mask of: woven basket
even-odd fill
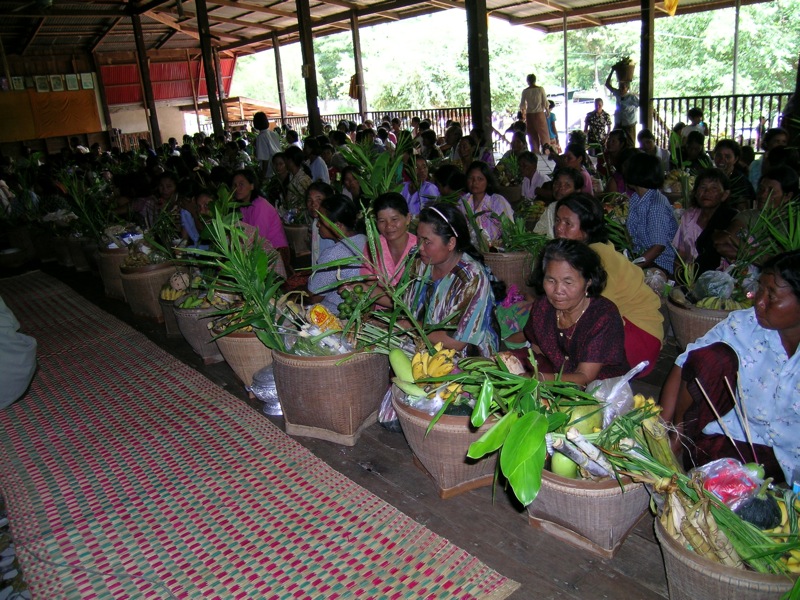
[[[120,277],[125,297],[132,311],[136,315],[148,318],[160,323],[164,320],[159,301],[161,288],[170,278],[176,270],[175,266],[168,262],[154,265],[149,265],[137,267],[120,267]]]
[[[310,254],[310,237],[308,227],[300,225],[284,225],[284,229],[289,246],[295,256],[301,256]]]
[[[262,368],[272,364],[272,353],[258,338],[254,332],[233,332],[216,340],[220,352],[228,364],[247,388],[252,385],[253,375]]]
[[[173,305],[174,314],[180,331],[195,353],[201,357],[206,365],[212,364],[224,361],[217,344],[213,339],[214,335],[208,327],[210,317],[218,311],[216,307],[198,308],[179,308],[176,303],[181,302],[185,299],[180,297]]]
[[[630,532],[648,509],[649,495],[643,485],[628,480],[621,489],[618,481],[610,479],[598,482],[564,478],[544,469],[542,473],[542,486],[535,500],[527,506],[530,524],[567,543],[607,558],[614,556]]]
[[[433,480],[437,487],[440,498],[445,499],[473,489],[492,485],[497,461],[497,453],[479,460],[468,459],[466,455],[470,444],[478,439],[493,423],[485,423],[479,430],[472,427],[468,416],[443,415],[428,435],[425,435],[432,418],[429,414],[411,407],[401,400],[402,393],[393,385],[392,394],[392,402],[407,441],[413,452],[415,464],[424,470]]]
[[[125,292],[122,283],[120,272],[120,268],[128,254],[128,248],[104,248],[99,250],[98,265],[100,276],[103,281],[105,295],[108,297],[125,301]]]
[[[515,284],[521,293],[533,293],[533,290],[527,286],[527,281],[530,276],[533,266],[533,258],[529,252],[516,251],[518,252],[491,252],[483,254],[485,264],[490,267],[495,276],[506,284],[507,288]]]
[[[730,311],[705,309],[677,304],[671,299],[667,299],[667,307],[673,332],[679,346],[685,349],[687,345],[702,336],[718,323],[722,321],[729,315]]]
[[[170,337],[183,337],[177,321],[173,307],[174,303],[174,300],[166,300],[159,297],[159,302],[161,309],[166,335]]]
[[[60,266],[70,267],[74,266],[72,257],[69,246],[69,238],[65,237],[56,237],[53,241],[53,248],[56,260]]]
[[[85,272],[90,270],[90,264],[88,261],[84,248],[90,241],[88,238],[83,238],[69,237],[67,240],[67,244],[74,268],[80,272]]]
[[[700,598],[704,600],[753,600],[778,599],[793,586],[796,575],[791,579],[785,577],[724,566],[700,556],[686,549],[665,530],[659,519],[655,519],[655,533],[660,544],[666,569],[667,580],[670,600],[694,600]]]
[[[294,356],[280,352],[273,352],[273,362],[276,385],[285,420],[286,433],[325,440],[348,446],[354,446],[364,428],[376,422],[378,409],[389,384],[389,365],[387,356],[371,353],[317,357]],[[349,356],[349,360],[336,364]]]

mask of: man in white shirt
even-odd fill
[[[269,121],[264,112],[259,112],[254,115],[253,124],[259,133],[255,141],[255,158],[259,161],[260,169],[260,173],[267,178],[271,178],[273,174],[272,163],[272,156],[281,151],[279,137],[274,131],[269,130]]]
[[[647,154],[655,156],[659,158],[661,162],[662,171],[665,173],[670,170],[670,153],[665,149],[658,147],[653,133],[647,129],[642,129],[639,133],[637,137],[640,148]]]
[[[304,151],[311,173],[312,181],[321,181],[330,185],[330,178],[328,168],[325,162],[321,157],[321,149],[319,141],[315,138],[309,137],[304,140]]]
[[[528,74],[527,79],[528,87],[523,90],[519,109],[526,117],[527,133],[531,151],[541,153],[543,145],[549,144],[549,135],[546,117],[548,105],[546,94],[542,87],[536,85],[536,78],[535,74]]]

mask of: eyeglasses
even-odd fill
[[[442,218],[445,222],[450,228],[453,234],[458,239],[458,235],[456,231],[453,226],[447,218],[441,211],[436,208],[431,206],[429,208]]]

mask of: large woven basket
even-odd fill
[[[103,282],[105,295],[108,297],[125,301],[125,294],[121,279],[120,268],[128,254],[128,248],[103,248],[99,250],[98,262],[98,266],[101,278]]]
[[[655,533],[660,544],[665,565],[670,600],[755,600],[780,599],[785,592],[790,590],[797,575],[792,578],[727,567],[700,556],[686,549],[665,530],[659,519],[655,519]]]
[[[493,273],[499,280],[504,282],[508,288],[515,284],[520,292],[526,292],[533,293],[533,290],[527,286],[527,281],[531,274],[533,266],[533,258],[529,252],[516,251],[518,252],[491,252],[483,254],[485,264],[490,267]]]
[[[670,298],[667,301],[667,307],[673,332],[679,346],[685,349],[688,344],[693,342],[706,333],[729,315],[730,311],[705,309],[689,306],[679,305]]]
[[[227,363],[246,387],[251,387],[254,373],[271,364],[273,360],[272,353],[258,338],[254,332],[233,332],[217,339],[216,342],[221,353]]]
[[[163,322],[163,316],[159,301],[161,288],[177,270],[171,263],[161,263],[159,264],[136,267],[120,267],[120,277],[126,300],[135,315],[145,317],[159,323]]]
[[[91,241],[87,238],[79,237],[69,237],[67,240],[67,244],[74,268],[80,272],[85,272],[90,270],[90,264],[83,248]]]
[[[470,444],[478,439],[493,424],[487,422],[479,430],[472,427],[468,416],[443,415],[428,435],[425,435],[432,419],[431,415],[411,407],[400,399],[402,393],[393,385],[392,402],[407,441],[413,452],[415,464],[423,469],[436,484],[440,498],[445,499],[473,489],[492,485],[497,459],[496,453],[479,460],[470,459],[466,455]]]
[[[276,386],[285,419],[286,432],[290,434],[321,439],[348,446],[355,445],[363,429],[376,422],[378,409],[389,384],[389,365],[387,356],[371,353],[317,357],[294,356],[280,352],[273,352],[273,361]]]
[[[174,300],[166,300],[162,298],[159,298],[159,303],[161,308],[166,335],[169,337],[182,337],[181,331],[178,325],[177,319],[173,308]]]
[[[60,237],[54,237],[53,244],[53,248],[56,260],[60,266],[70,267],[74,266],[72,257],[69,246],[69,239],[66,237]]]
[[[597,482],[563,478],[545,469],[542,473],[542,486],[535,500],[527,506],[530,524],[569,544],[608,558],[614,556],[630,532],[648,509],[649,495],[643,485],[627,480],[622,487],[613,479]]]
[[[195,353],[201,357],[206,365],[222,362],[224,359],[217,344],[213,339],[214,335],[208,326],[210,322],[209,318],[219,310],[215,307],[197,308],[178,308],[177,303],[184,300],[180,297],[173,305],[174,314],[180,331]]]
[[[309,230],[307,226],[297,225],[284,225],[284,229],[290,249],[291,249],[295,256],[302,256],[310,254],[310,241]]]

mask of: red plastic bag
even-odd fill
[[[704,474],[704,488],[714,494],[733,511],[743,502],[747,500],[757,493],[762,486],[763,482],[737,460],[730,458],[722,458],[692,470]]]

